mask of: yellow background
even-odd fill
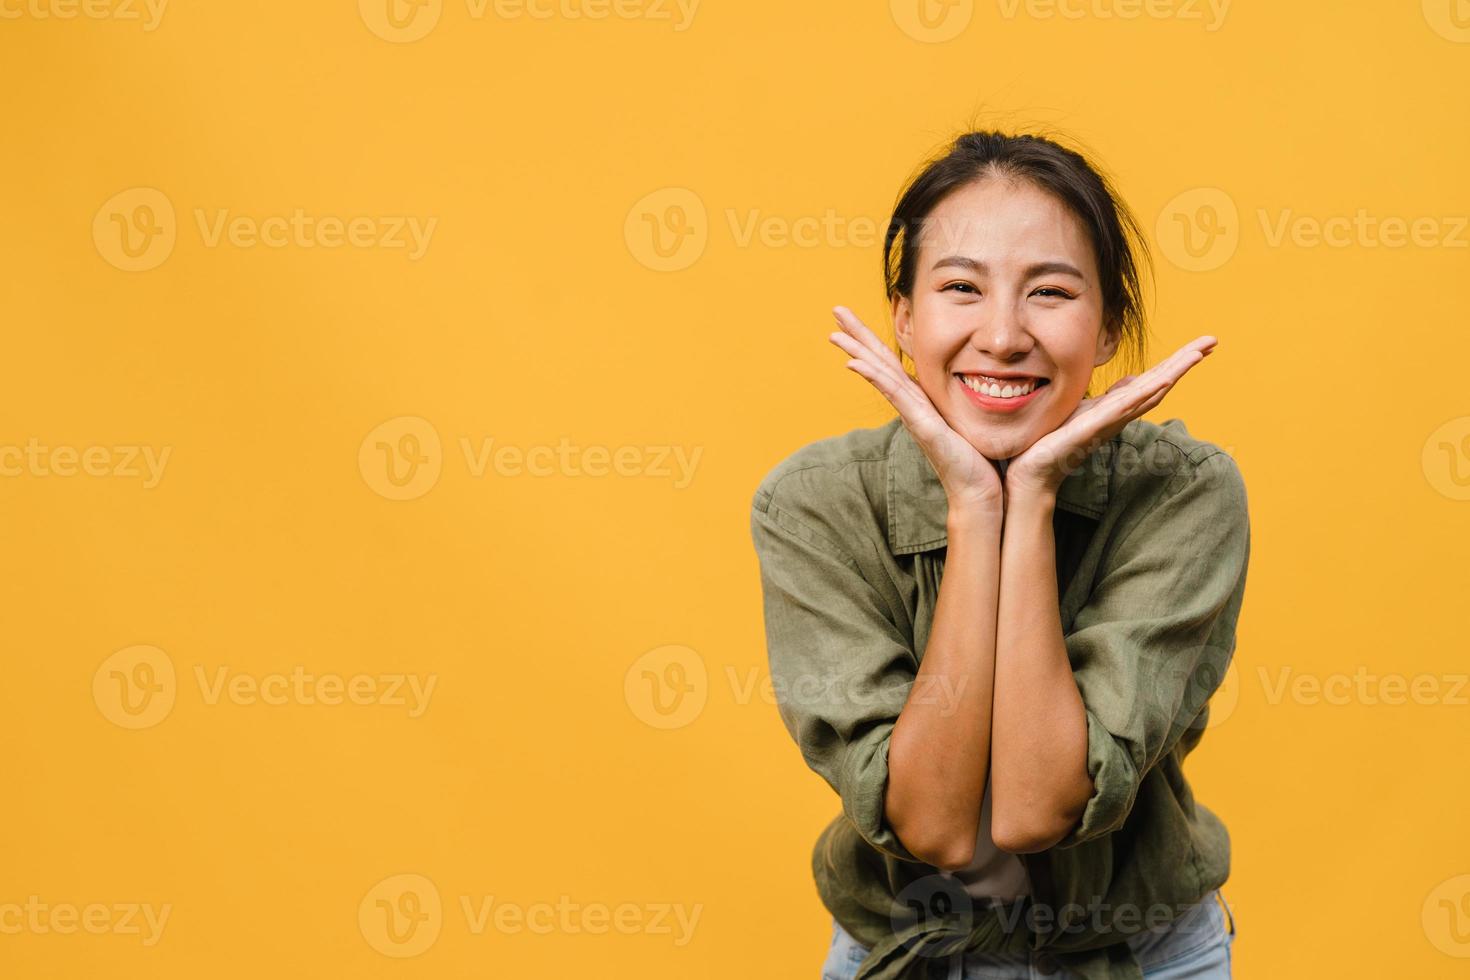
[[[1465,313],[1470,15],[1463,2],[1231,3],[1223,19],[1182,0],[1127,19],[1113,0],[1076,0],[1066,9],[1000,2],[930,7],[927,28],[915,4],[703,1],[686,22],[673,4],[627,0],[632,17],[510,16],[452,1],[399,10],[400,28],[370,3],[171,3],[151,30],[112,0],[71,19],[55,0],[3,0],[0,51],[4,112],[0,308],[5,328],[2,447],[49,447],[0,479],[7,668],[0,701],[10,798],[0,817],[0,903],[170,907],[162,934],[0,931],[0,971],[7,977],[353,976],[816,977],[831,933],[808,876],[810,845],[839,802],[798,757],[769,697],[748,501],[761,474],[799,445],[892,416],[826,339],[838,302],[884,328],[878,249],[860,230],[882,223],[905,176],[967,122],[1062,132],[1095,153],[1153,238],[1158,265],[1150,363],[1203,332],[1221,343],[1155,412],[1232,451],[1251,493],[1253,555],[1235,668],[1188,771],[1197,793],[1232,829],[1237,976],[1460,977],[1470,965],[1470,807],[1464,610],[1470,455]],[[424,254],[378,245],[210,243],[196,216],[290,216],[437,221]],[[197,678],[433,675],[428,708],[207,697]],[[376,903],[402,874],[427,879],[443,908],[407,958],[372,934]],[[625,449],[623,471],[473,469],[464,449],[492,446]],[[628,929],[473,927],[462,909],[491,897],[513,909],[624,910]],[[1312,244],[1309,225],[1362,212],[1421,224],[1421,242]],[[137,729],[109,691],[143,664],[174,671],[166,713]],[[173,233],[173,249],[149,268],[128,272],[116,221]],[[386,455],[403,447],[438,474],[404,490],[386,477]],[[157,482],[125,474],[127,446],[170,452]],[[1388,676],[1436,689],[1427,703],[1389,704]],[[682,483],[657,447],[678,447],[698,463]],[[68,477],[65,447],[109,462]],[[1213,230],[1211,256],[1169,235]],[[660,912],[699,915],[686,939]],[[1309,231],[1272,238],[1287,211]],[[834,214],[848,231],[807,231]]]

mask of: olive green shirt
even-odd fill
[[[839,794],[842,810],[815,842],[811,870],[826,909],[869,951],[858,980],[908,980],[925,976],[928,962],[955,953],[1031,953],[1042,971],[1062,968],[1091,980],[1142,978],[1126,937],[1172,920],[1225,882],[1229,872],[1230,838],[1220,818],[1196,800],[1180,767],[1207,727],[1209,703],[1232,657],[1250,549],[1246,491],[1234,459],[1217,446],[1190,436],[1182,422],[1135,420],[1089,456],[1059,486],[1053,511],[1061,631],[1087,716],[1087,767],[1095,788],[1077,825],[1046,851],[1022,855],[1032,892],[1012,902],[975,902],[956,879],[910,854],[884,816],[888,748],[893,726],[911,693],[933,621],[946,554],[947,499],[937,474],[897,416],[886,424],[812,442],[781,461],[763,478],[754,496],[750,527],[760,566],[769,664],[780,716],[805,761]],[[942,698],[951,693],[932,684],[913,695]]]

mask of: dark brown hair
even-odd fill
[[[997,131],[979,130],[961,134],[910,178],[899,197],[885,238],[883,258],[886,291],[890,305],[895,296],[912,297],[919,249],[909,245],[921,242],[925,220],[947,195],[967,185],[993,176],[1025,181],[1054,196],[1082,222],[1092,243],[1102,291],[1104,327],[1120,331],[1119,348],[1111,364],[1121,365],[1119,376],[1144,370],[1147,330],[1138,261],[1151,268],[1149,249],[1133,215],[1114,190],[1110,181],[1081,154],[1048,137],[1032,134],[1009,135]],[[907,359],[894,344],[901,360]]]

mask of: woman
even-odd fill
[[[805,445],[771,470],[756,491],[750,524],[761,567],[769,657],[781,717],[808,764],[838,792],[844,807],[813,850],[813,874],[834,926],[824,978],[1227,978],[1235,925],[1219,891],[1229,873],[1229,836],[1219,817],[1195,800],[1180,765],[1204,733],[1208,704],[1232,655],[1250,548],[1245,488],[1232,457],[1171,419],[1160,426],[1142,419],[1217,343],[1201,335],[1149,370],[1125,376],[1098,398],[1086,397],[1093,371],[1123,350],[1141,362],[1144,330],[1136,255],[1148,257],[1134,221],[1107,181],[1079,154],[1041,136],[965,133],[911,180],[898,201],[885,246],[884,269],[898,353],[842,306],[831,340],[899,413],[890,423]]]

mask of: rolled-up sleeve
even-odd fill
[[[802,513],[808,509],[798,501],[784,507],[781,493],[774,496],[765,485],[756,493],[751,516],[751,532],[759,560],[769,666],[780,717],[809,767],[822,776],[840,797],[844,811],[862,837],[876,849],[904,861],[919,862],[886,821],[884,805],[888,776],[888,752],[891,734],[916,676],[917,664],[910,641],[888,613],[884,599],[864,575],[858,563],[830,537],[832,529]]]
[[[1080,819],[1054,847],[1067,848],[1119,830],[1131,811],[1143,778],[1189,731],[1203,724],[1209,698],[1220,685],[1234,651],[1236,624],[1243,599],[1250,545],[1249,518],[1244,484],[1234,460],[1222,451],[1190,464],[1183,460],[1143,516],[1126,529],[1100,565],[1094,590],[1064,640],[1087,715],[1087,767],[1095,787]]]

